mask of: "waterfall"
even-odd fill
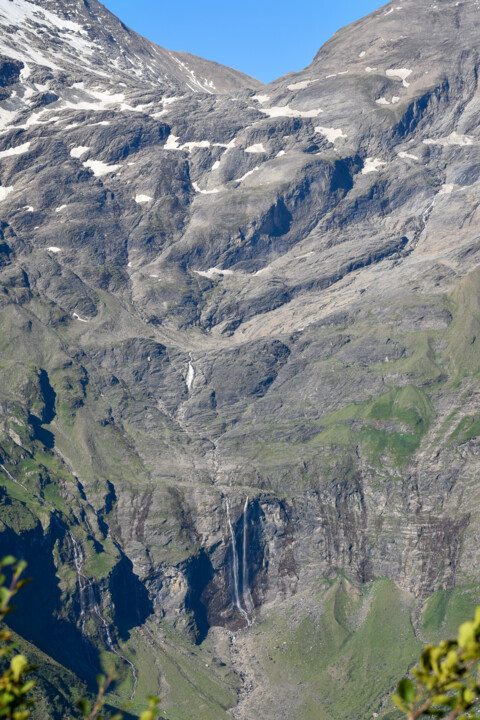
[[[241,606],[239,594],[239,562],[235,536],[230,516],[230,506],[228,498],[226,504],[227,522],[231,536],[232,558],[233,580],[233,597],[234,603],[238,610],[246,617],[246,612]]]
[[[247,545],[248,541],[247,537],[248,527],[248,495],[244,503],[243,517],[243,542],[242,565],[242,595],[247,613],[254,614],[254,609],[253,602],[250,591],[248,579]]]
[[[94,603],[94,612],[100,620],[103,626],[105,634],[105,643],[109,651],[113,653],[126,662],[130,667],[132,671],[133,686],[130,701],[134,698],[136,691],[138,679],[138,672],[136,666],[127,658],[123,655],[115,648],[108,624],[103,616],[97,603]]]
[[[82,546],[71,532],[68,530],[68,535],[72,544],[74,564],[76,572],[79,591],[80,611],[80,625],[82,640],[85,641],[85,630],[84,632],[86,608],[88,597],[88,584],[89,582],[82,572],[85,560]]]
[[[35,493],[31,493],[29,489],[15,478],[8,470],[4,465],[0,463],[0,469],[4,471],[8,478],[16,484],[24,489],[26,492],[31,494],[38,501],[40,505],[45,506],[45,503],[43,499]]]
[[[189,353],[189,360],[187,374],[186,379],[186,383],[188,391],[190,392],[192,388],[195,376],[195,371],[192,362],[192,355],[193,354]]]
[[[102,624],[104,631],[104,641],[108,650],[116,655],[129,665],[132,671],[133,683],[133,690],[130,699],[133,699],[136,692],[138,677],[138,672],[135,665],[115,648],[108,624],[104,617],[96,600],[93,586],[91,580],[84,575],[83,570],[85,562],[85,555],[81,544],[70,530],[69,530],[59,521],[54,512],[52,512],[52,517],[57,526],[66,531],[70,540],[73,552],[73,560],[77,578],[77,583],[79,592],[80,612],[80,628],[82,639],[86,643],[85,627],[86,615],[89,604],[89,600],[94,613],[98,618]],[[0,462],[0,468],[7,476],[12,481],[24,489],[25,491],[30,492],[27,487],[17,480],[13,476],[4,465]],[[42,506],[46,506],[44,500],[33,492],[33,496]]]
[[[16,484],[23,488],[25,491],[29,492],[28,488],[20,482],[13,477],[13,476],[3,464],[0,464],[0,469],[4,471],[8,478]],[[44,505],[44,504],[43,500],[34,494],[34,497],[39,500],[42,505]]]
[[[96,600],[93,586],[91,580],[83,574],[83,569],[85,562],[85,557],[82,546],[70,530],[67,531],[73,550],[73,556],[79,590],[80,608],[80,620],[82,639],[86,641],[85,630],[86,613],[89,597],[93,612],[101,622],[104,632],[104,641],[106,646],[109,651],[116,655],[129,665],[132,671],[133,683],[132,693],[129,699],[133,699],[136,692],[138,678],[138,674],[136,666],[116,649],[107,623]]]
[[[242,591],[243,607],[240,598],[240,577],[239,558],[235,534],[231,520],[230,511],[230,504],[228,499],[226,499],[226,509],[227,523],[231,539],[232,557],[233,591],[233,601],[236,608],[245,619],[248,626],[252,625],[253,621],[249,614],[253,615],[254,609],[248,583],[247,548],[247,526],[248,496],[244,504],[243,518],[243,532],[242,555],[242,581],[241,585]]]

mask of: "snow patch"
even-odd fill
[[[252,154],[261,153],[266,153],[266,151],[263,145],[263,143],[258,143],[250,146],[245,149],[246,154],[247,153],[254,153]]]
[[[409,154],[408,152],[402,151],[400,152],[398,152],[398,157],[405,159],[419,160],[418,156],[417,156],[413,154]]]
[[[73,318],[79,320],[79,321],[84,323],[88,323],[89,321],[86,319],[81,318],[75,311],[74,313],[72,313]]]
[[[55,28],[73,33],[78,33],[84,35],[88,35],[87,31],[79,24],[62,18],[47,10],[25,0],[15,0],[15,3],[5,0],[0,1],[0,21],[2,25],[17,27],[21,25],[31,27],[34,23]]]
[[[102,161],[96,160],[87,160],[86,162],[82,163],[84,167],[90,169],[96,177],[100,177],[109,173],[112,173],[118,170],[122,166],[118,164],[112,165],[108,165]]]
[[[224,276],[222,275],[234,275],[234,271],[229,269],[224,270],[216,267],[212,267],[206,271],[197,270],[193,270],[193,272],[203,277],[210,279],[216,275]]]
[[[402,81],[404,87],[408,88],[410,84],[405,80],[412,74],[412,70],[404,68],[397,69],[390,69],[386,70],[386,75],[391,78],[398,79]]]
[[[365,57],[366,53],[366,51],[362,51],[358,56],[360,58],[361,58]]]
[[[378,105],[390,105],[390,103],[385,97],[381,97],[375,101]]]
[[[381,166],[386,164],[385,162],[375,158],[366,158],[365,161],[364,166],[362,170],[362,174],[365,174],[373,172],[378,172]]]
[[[180,149],[179,142],[178,144],[179,137],[175,136],[172,134],[170,134],[164,146],[164,149],[171,150],[176,150]]]
[[[341,129],[330,128],[326,127],[318,126],[313,129],[319,133],[326,137],[326,138],[330,143],[335,144],[336,140],[341,139],[346,139],[347,135],[343,133]]]
[[[186,148],[190,153],[193,149],[198,148],[207,148],[211,146],[211,142],[207,140],[203,140],[201,141],[193,141],[184,143],[181,147],[181,149]]]
[[[423,143],[427,145],[453,146],[465,146],[472,145],[475,140],[467,135],[456,134],[456,132],[452,132],[449,136],[442,138],[435,139],[429,138],[423,140]]]
[[[8,186],[10,187],[0,187],[0,201],[4,200],[13,190],[13,186]]]
[[[454,190],[454,184],[443,184],[439,192],[438,191],[438,195],[442,195],[451,194]]]
[[[192,185],[194,189],[197,193],[206,194],[215,194],[219,192],[219,188],[215,188],[211,190],[202,190],[198,185],[198,183],[194,182],[193,181]]]
[[[28,142],[23,144],[0,152],[0,158],[18,155],[25,153],[29,150],[31,144],[32,143]]]
[[[227,150],[229,150],[235,147],[236,145],[236,140],[234,137],[229,143],[225,144],[219,143],[215,143],[215,146],[222,147],[226,149]]]
[[[242,182],[244,180],[249,176],[260,169],[260,166],[256,166],[256,167],[246,173],[235,182],[239,183]]]
[[[280,157],[281,157],[286,154],[285,151],[286,150],[282,150],[278,152],[276,156],[277,158]]]
[[[7,110],[0,107],[0,128],[4,128],[10,125],[14,120],[16,116],[16,112]]]
[[[27,212],[34,212],[34,207],[32,206],[28,206],[28,205],[21,208],[23,209]]]
[[[287,86],[287,89],[293,91],[297,90],[304,89],[314,82],[318,81],[316,80],[318,79],[314,79],[310,80],[307,80],[298,82]]]
[[[79,158],[86,152],[90,149],[88,146],[78,146],[73,148],[72,148],[70,152],[70,156],[74,158]]]
[[[25,82],[31,74],[31,70],[29,66],[25,63],[24,66],[20,72],[20,81]]]
[[[54,254],[61,252],[61,248],[60,248],[56,246],[51,246],[47,248],[47,251],[49,252],[56,253]]]
[[[154,199],[150,196],[143,194],[137,194],[134,199],[136,203],[140,204],[144,203],[148,203]]]
[[[190,358],[188,365],[188,368],[186,378],[186,383],[188,391],[189,392],[191,391],[193,384],[195,376],[195,371]]]
[[[270,117],[289,117],[308,118],[312,118],[316,117],[323,112],[321,109],[317,109],[304,111],[291,108],[287,105],[285,106],[277,106],[269,108],[259,110],[264,113]]]
[[[67,206],[68,205],[64,204],[60,206],[56,208],[55,207],[55,212],[58,213],[65,209]]]
[[[260,103],[263,104],[269,101],[270,100],[270,96],[261,94],[259,94],[252,96],[251,100],[255,100]]]
[[[219,160],[215,161],[212,167],[212,170],[217,170],[220,165],[221,164]]]

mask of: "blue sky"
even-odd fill
[[[162,46],[172,50],[184,50],[235,68],[266,82],[270,81],[290,71],[297,71],[309,64],[319,48],[336,30],[385,4],[386,0],[238,0],[234,3],[223,0],[176,0],[101,0],[105,6],[131,28]]]

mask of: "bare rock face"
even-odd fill
[[[103,653],[109,653],[122,671],[121,695],[135,694],[137,667],[148,666],[149,689],[175,708],[178,692],[202,698],[201,718],[225,718],[228,707],[240,718],[314,718],[319,698],[335,720],[386,712],[383,697],[412,660],[420,642],[450,617],[466,595],[476,603],[480,578],[478,495],[479,240],[477,195],[480,186],[478,60],[479,13],[475,0],[391,3],[334,35],[306,69],[265,86],[240,73],[186,54],[167,51],[134,34],[95,0],[0,0],[0,402],[1,548],[27,556],[37,578],[46,578],[43,623],[17,622],[24,637],[84,680],[94,678]],[[382,628],[384,608],[390,604],[399,619],[397,639],[406,652],[383,661],[382,687],[369,689],[354,676],[369,651],[368,622]],[[306,645],[321,648],[317,675],[310,675]],[[339,708],[328,699],[330,683],[351,703]],[[50,640],[61,629],[64,644]]]

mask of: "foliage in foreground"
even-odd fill
[[[35,668],[29,665],[26,656],[19,654],[14,654],[14,645],[11,641],[12,633],[2,625],[0,629],[0,659],[13,655],[9,663],[0,678],[0,717],[10,720],[26,720],[30,715],[29,708],[34,702],[29,695],[34,686],[35,680],[26,678]],[[7,556],[0,561],[0,622],[14,609],[10,604],[12,598],[28,581],[20,578],[26,566],[24,562],[17,562],[13,556]],[[11,578],[8,584],[5,571],[9,567],[11,572]]]
[[[460,625],[457,639],[441,641],[439,645],[428,645],[424,648],[419,663],[412,669],[413,679],[407,678],[402,679],[393,698],[394,703],[405,713],[407,720],[417,720],[417,718],[435,717],[444,720],[480,720],[480,605],[476,610],[474,618]]]
[[[18,561],[12,556],[8,556],[0,560],[0,624],[0,661],[13,654],[8,665],[0,677],[0,718],[7,720],[28,720],[30,716],[30,709],[36,700],[32,697],[32,691],[35,685],[35,680],[29,677],[36,668],[30,665],[26,657],[21,654],[14,654],[15,645],[12,641],[12,632],[3,626],[4,619],[14,608],[11,604],[11,600],[15,595],[29,580],[20,578],[26,567],[25,561]],[[107,676],[98,676],[98,692],[94,702],[90,703],[87,699],[78,700],[78,707],[81,713],[82,720],[107,720],[106,716],[100,715],[106,700],[106,694],[115,677],[113,671]],[[140,720],[157,720],[157,714],[156,710],[159,700],[152,697],[149,701],[149,708],[141,713]],[[120,711],[108,720],[122,720],[124,714]],[[11,577],[7,584],[7,572]]]

